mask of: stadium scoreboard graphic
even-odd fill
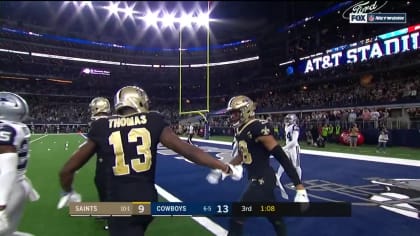
[[[349,18],[349,22],[352,24],[405,24],[407,21],[407,14],[405,13],[350,13]]]
[[[262,216],[308,216],[331,217],[350,217],[352,212],[351,207],[351,203],[347,202],[314,202],[308,203],[272,202],[232,203],[222,202],[206,202],[202,203],[198,202],[123,202],[73,202],[69,204],[69,214],[72,216],[116,216],[120,217],[127,216],[143,215],[162,216],[199,216],[224,217],[237,216],[241,217]]]

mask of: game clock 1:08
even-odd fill
[[[274,214],[276,211],[276,206],[272,204],[263,204],[259,206],[259,211],[262,215],[269,214]]]

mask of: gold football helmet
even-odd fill
[[[104,113],[108,115],[111,113],[111,108],[110,103],[108,99],[103,97],[96,97],[90,102],[89,106],[91,113],[91,119],[94,120],[96,116],[100,115],[100,113]]]
[[[241,96],[236,96],[231,98],[228,103],[227,110],[230,116],[230,120],[234,128],[238,127],[247,122],[255,117],[255,110],[256,108],[254,103],[250,98],[246,96],[240,95]]]
[[[136,86],[126,86],[117,91],[117,92],[114,98],[114,106],[117,113],[124,107],[128,107],[132,108],[138,112],[147,112],[149,109],[149,100],[148,96],[145,91],[141,88]]]

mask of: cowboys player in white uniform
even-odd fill
[[[24,210],[26,200],[35,201],[39,199],[39,195],[33,187],[30,181],[25,175],[29,154],[29,148],[30,130],[26,124],[20,123],[25,119],[29,112],[28,106],[26,102],[23,98],[16,94],[8,92],[0,92],[0,186],[0,236],[29,236],[33,234],[30,234],[16,231]]]
[[[299,128],[297,124],[299,118],[294,114],[286,114],[284,121],[285,125],[284,130],[285,128],[286,145],[282,147],[285,152],[288,156],[296,170],[300,179],[301,179],[302,175],[302,171],[300,165],[300,146],[298,142],[299,134]],[[281,176],[284,172],[284,168],[280,165],[277,171],[276,175],[278,180],[278,184],[281,190],[281,194],[283,198],[288,199],[288,197],[280,181]]]

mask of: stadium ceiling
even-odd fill
[[[209,8],[211,42],[217,44],[257,37],[262,34],[269,32],[275,32],[278,28],[283,27],[308,16],[323,10],[337,3],[337,1],[264,1],[253,2],[225,1],[171,2],[154,1],[130,2],[120,1],[116,2],[102,1],[66,1],[62,2],[56,1],[33,2],[27,1],[0,1],[0,18],[8,20],[18,27],[35,26],[47,32],[42,33],[53,33],[65,36],[70,36],[97,41],[113,41],[120,44],[140,45],[146,47],[173,47],[178,46],[179,26],[184,21],[184,26],[188,26],[189,30],[185,30],[184,40],[185,46],[203,46],[207,39],[206,20],[206,13]]]

